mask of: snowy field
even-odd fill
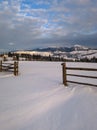
[[[18,77],[13,75],[14,74],[1,72],[0,75],[0,130],[97,130],[97,89],[96,87],[88,86],[73,84],[68,84],[68,87],[65,87],[62,83],[62,69],[61,62],[31,62],[23,61],[19,63],[19,68],[20,72]],[[97,68],[97,64],[82,63],[67,63],[68,66],[81,66],[88,67]],[[89,82],[97,84],[97,80],[94,81],[90,79],[86,81]],[[97,75],[96,71],[95,73],[91,73],[92,76],[92,74],[96,76],[97,76]],[[72,79],[72,76],[68,78]]]

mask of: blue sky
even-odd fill
[[[96,47],[97,49],[97,0],[0,0],[0,51],[6,50],[21,49],[28,49],[41,47],[56,46],[72,46],[75,44],[79,44],[95,48]]]

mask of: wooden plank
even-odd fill
[[[2,72],[2,61],[0,61],[0,72]]]
[[[71,74],[67,74],[68,76],[72,76],[81,77],[90,78],[97,79],[97,77],[95,76],[89,76],[81,75]]]
[[[18,62],[15,61],[14,64],[14,75],[17,76],[18,74]]]
[[[60,65],[62,65],[62,71],[63,83],[66,87],[67,85],[67,81],[66,68],[66,64],[64,63]]]
[[[84,83],[80,82],[72,81],[67,80],[67,82],[72,83],[84,85],[92,86],[97,87],[97,85],[88,83]]]
[[[76,68],[70,67],[66,67],[66,69],[71,70],[79,70],[92,71],[97,71],[97,69],[93,68]]]

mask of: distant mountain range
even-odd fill
[[[72,47],[51,47],[43,48],[39,48],[32,50],[34,51],[47,52],[53,52],[57,51],[66,52],[79,51],[85,50],[89,50],[89,48],[79,45],[75,45]]]
[[[27,54],[34,55],[32,54],[37,55],[46,56],[57,57],[65,59],[78,60],[86,58],[91,59],[95,57],[96,59],[97,57],[97,49],[93,49],[83,46],[79,45],[75,45],[72,47],[53,47],[41,48],[30,50],[21,51],[17,51],[16,53],[21,54]]]

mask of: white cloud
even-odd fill
[[[2,2],[0,4],[0,46],[3,47],[7,47],[7,45],[13,46],[13,42],[14,44],[15,42],[14,47],[18,48],[21,47],[36,46],[37,43],[37,46],[45,42],[45,43],[50,44],[56,43],[58,42],[63,44],[63,39],[65,42],[66,36],[76,33],[85,33],[96,32],[97,30],[97,1],[95,4],[90,0],[63,0],[58,0],[50,1],[46,0],[44,4],[48,4],[50,8],[44,9],[45,8],[34,9],[29,6],[30,5],[24,4],[25,8],[20,9],[22,8],[21,7],[22,0],[17,0],[17,2],[12,0],[10,5],[8,1]],[[39,1],[35,0],[34,3],[37,2],[37,4],[43,4],[43,0]]]
[[[11,45],[9,46],[12,46],[16,44],[11,42],[7,44]]]

